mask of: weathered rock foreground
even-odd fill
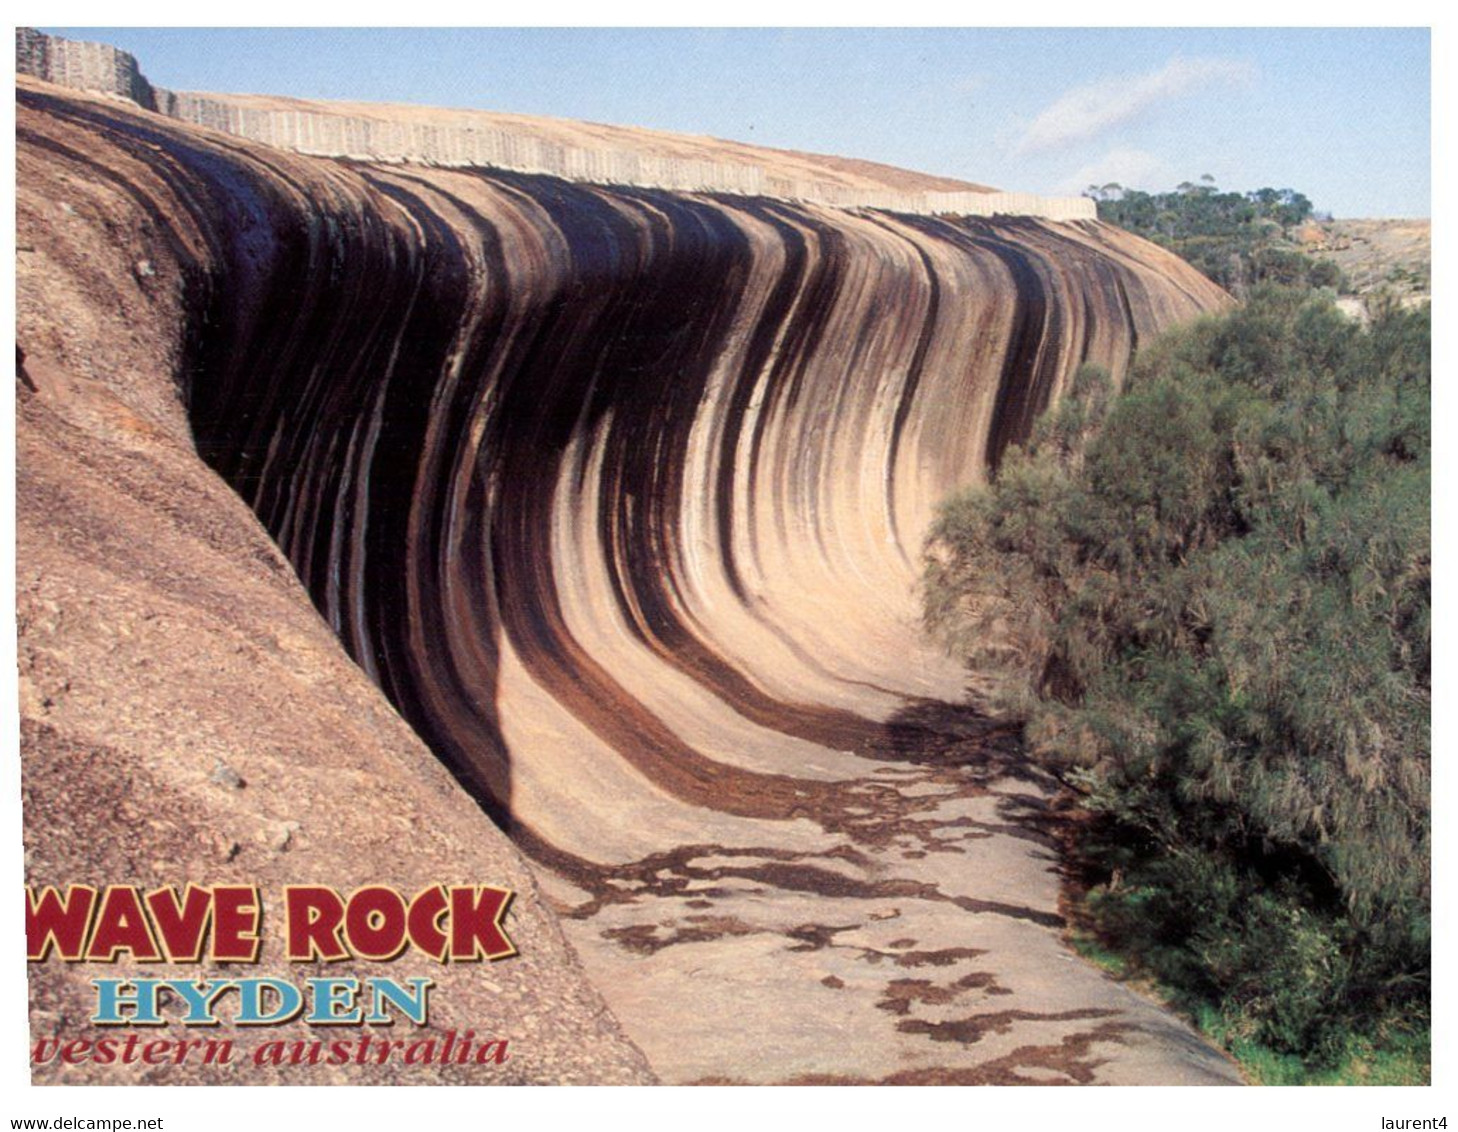
[[[45,883],[105,869],[110,880],[311,879],[339,885],[469,878],[518,885],[518,960],[451,973],[440,999],[516,1040],[523,1079],[641,1079],[645,1068],[578,974],[520,863],[335,647],[250,514],[193,455],[192,446],[252,508],[349,654],[529,855],[594,985],[663,1079],[1216,1083],[1235,1074],[1184,1026],[1075,959],[1060,945],[1055,850],[1038,828],[1048,791],[1010,740],[942,705],[961,696],[960,668],[919,641],[914,590],[921,539],[936,501],[983,470],[1088,359],[1121,373],[1138,338],[1223,301],[1214,286],[1156,248],[1096,223],[938,219],[725,196],[567,183],[550,177],[303,158],[24,79],[19,94],[21,268],[20,593],[31,877]],[[85,991],[48,966],[32,982],[40,1016],[74,1015]],[[76,811],[96,826],[90,847],[49,839]],[[214,762],[236,768],[246,788],[218,784]],[[146,789],[170,805],[127,802]]]

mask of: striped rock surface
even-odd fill
[[[1046,831],[1049,788],[1007,735],[957,708],[966,674],[919,636],[915,588],[923,536],[938,499],[980,476],[1089,359],[1121,375],[1138,340],[1226,301],[1213,285],[1157,248],[1095,222],[933,218],[733,196],[594,186],[527,174],[336,161],[287,153],[25,80],[19,94],[21,155],[66,183],[113,185],[135,206],[131,278],[113,284],[173,319],[172,373],[139,374],[83,352],[42,304],[22,305],[21,344],[29,355],[91,370],[128,412],[175,436],[181,421],[200,455],[254,511],[351,657],[528,858],[592,982],[663,1080],[1104,1083],[1235,1082],[1235,1071],[1180,1022],[1075,958],[1062,942],[1056,848]],[[353,832],[322,817],[314,836],[344,844]]]

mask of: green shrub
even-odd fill
[[[1341,290],[1346,282],[1339,266],[1335,261],[1328,259],[1322,259],[1312,263],[1308,270],[1307,281],[1313,287]]]
[[[1316,294],[1265,286],[1243,307],[1165,338],[1143,355],[1120,396],[1112,397],[1108,375],[1087,367],[1024,448],[1009,450],[993,483],[948,501],[931,535],[926,574],[926,620],[978,673],[984,708],[1025,720],[1029,750],[1083,795],[1099,819],[1083,849],[1100,883],[1089,908],[1104,931],[1194,1000],[1217,1006],[1235,1030],[1277,1050],[1328,1059],[1350,1031],[1399,1009],[1425,1008],[1429,963],[1429,313],[1385,309],[1365,331]]]

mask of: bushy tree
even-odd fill
[[[1096,200],[1100,219],[1139,234],[1176,252],[1230,292],[1243,296],[1254,285],[1266,281],[1336,287],[1342,280],[1334,262],[1313,260],[1290,243],[1294,230],[1314,216],[1311,200],[1292,189],[1264,188],[1244,193],[1219,191],[1208,173],[1198,183],[1184,182],[1172,192],[1151,194],[1114,184],[1091,186],[1085,192]]]
[[[1330,1048],[1337,1034],[1400,1003],[1425,1002],[1428,965],[1429,849],[1429,313],[1385,309],[1366,330],[1346,320],[1320,294],[1263,286],[1244,307],[1166,337],[1144,355],[1117,398],[1105,373],[1087,366],[1026,446],[1007,453],[994,482],[946,504],[928,545],[926,620],[968,658],[987,708],[1024,719],[1030,751],[1080,792],[1099,818],[1083,845],[1101,880],[1090,906],[1106,931],[1191,995],[1216,1004],[1267,1045],[1312,1056]]]

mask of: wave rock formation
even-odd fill
[[[739,195],[590,184],[519,172],[307,158],[25,78],[19,90],[21,179],[50,177],[59,196],[22,202],[62,235],[67,184],[105,186],[135,217],[124,232],[87,212],[80,237],[115,249],[132,273],[85,293],[172,320],[174,388],[80,359],[73,333],[22,295],[21,346],[61,367],[87,367],[149,427],[173,431],[183,409],[195,450],[256,513],[349,655],[527,856],[591,979],[659,1075],[671,1081],[1221,1082],[1235,1074],[1181,1023],[1075,959],[1061,943],[1055,845],[1044,830],[1049,785],[1020,760],[1016,738],[958,710],[965,673],[919,637],[915,588],[924,533],[937,502],[991,467],[1087,360],[1122,373],[1140,339],[1226,301],[1203,277],[1159,249],[1094,221],[924,216]]]

